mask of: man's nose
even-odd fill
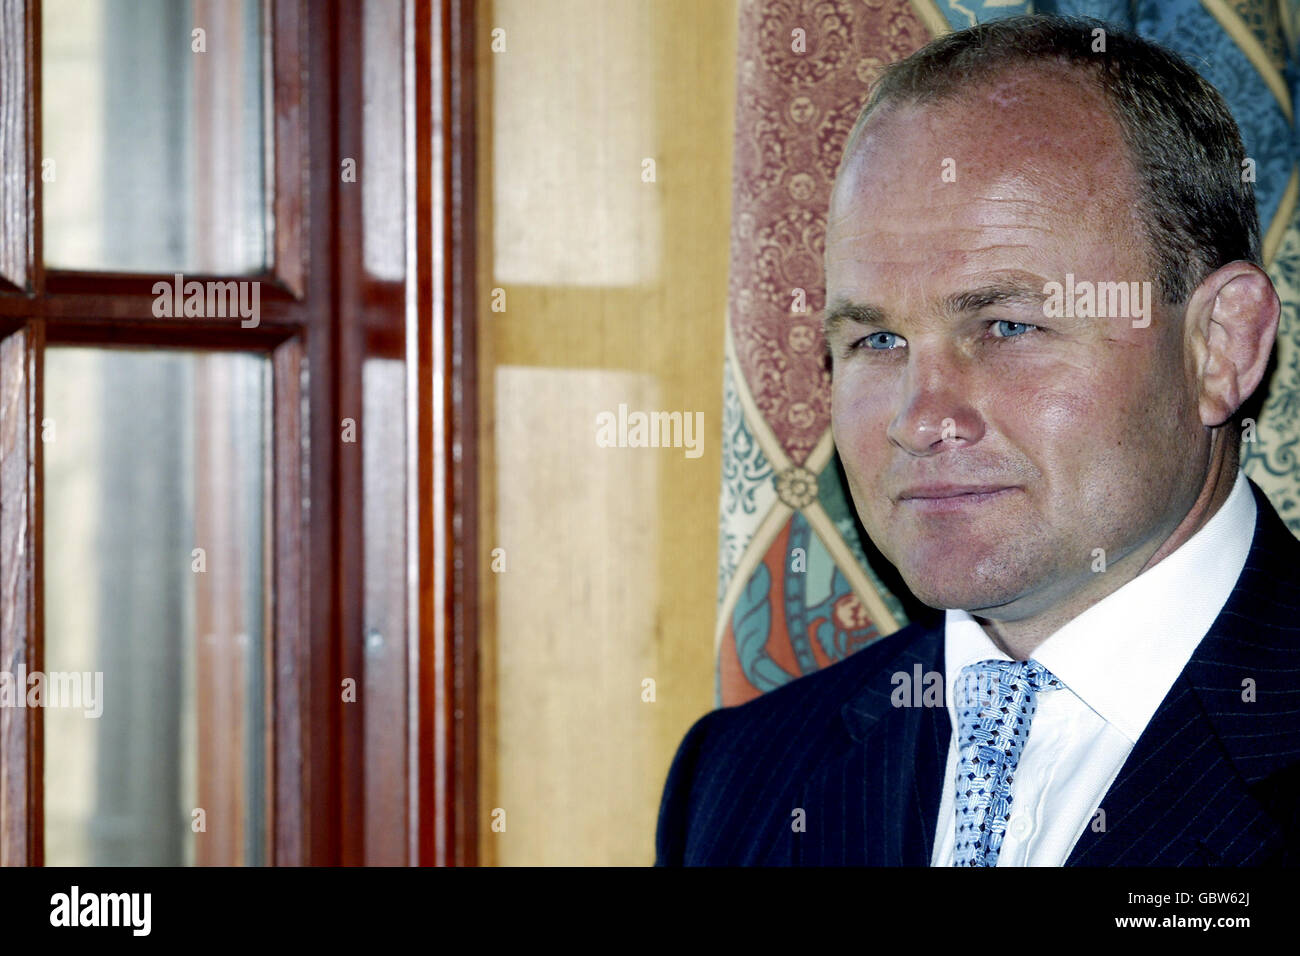
[[[911,455],[928,456],[949,448],[975,444],[984,434],[984,422],[969,399],[967,377],[958,362],[937,356],[919,358],[913,353],[905,373],[899,408],[888,429],[890,441]]]

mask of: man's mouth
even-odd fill
[[[1019,489],[1015,486],[992,484],[936,484],[911,486],[899,494],[898,503],[929,512],[959,510],[1003,499]]]

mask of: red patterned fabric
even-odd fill
[[[761,415],[793,462],[802,463],[830,425],[829,375],[823,364],[819,312],[824,306],[823,256],[827,207],[842,148],[871,84],[884,65],[907,55],[930,39],[908,3],[897,0],[748,0],[741,5],[739,29],[737,123],[733,177],[733,222],[730,284],[732,329],[740,368]],[[807,312],[793,315],[794,289],[806,290]],[[793,52],[795,29],[804,30],[806,51]]]
[[[927,42],[930,36],[906,0],[742,0],[740,9],[729,316],[731,330],[727,376],[717,658],[718,704],[735,705],[841,658],[906,622],[901,606],[861,558],[852,526],[852,506],[823,444],[830,426],[830,384],[820,324],[825,295],[823,268],[827,208],[843,145],[879,71]]]

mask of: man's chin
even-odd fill
[[[903,571],[902,575],[912,594],[925,605],[938,609],[963,609],[975,614],[1007,608],[1025,594],[1025,589],[1020,582],[982,582],[968,572],[965,576],[940,578],[931,573],[913,574]]]

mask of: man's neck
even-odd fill
[[[1127,557],[1124,568],[1116,564],[1110,569],[1119,573],[1094,577],[1091,582],[1101,586],[1095,591],[1077,592],[1069,599],[1059,602],[1047,611],[1022,620],[1004,621],[976,616],[976,620],[996,646],[1015,660],[1027,660],[1046,639],[1089,608],[1151,568],[1175,551],[1205,525],[1223,507],[1236,481],[1239,460],[1235,447],[1230,450],[1224,444],[1211,447],[1211,467],[1196,499],[1184,517],[1169,535],[1143,559],[1141,551]]]

